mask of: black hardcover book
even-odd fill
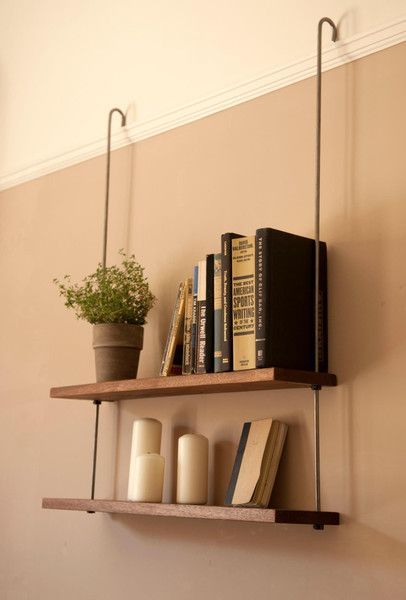
[[[197,352],[196,354],[197,332],[197,300],[198,278],[198,266],[195,265],[193,275],[193,297],[192,314],[191,337],[191,373],[196,373],[196,360]]]
[[[196,373],[206,373],[213,372],[214,368],[214,253],[206,256],[206,261],[199,261],[198,285],[197,308],[197,336],[196,351],[197,355],[196,362]]]
[[[222,255],[221,262],[222,279],[221,284],[223,318],[222,337],[222,348],[221,371],[224,372],[233,370],[233,331],[232,326],[233,322],[232,317],[232,240],[236,238],[244,237],[243,235],[234,233],[226,233],[221,236],[221,251]]]
[[[244,422],[243,428],[237,451],[237,452],[230,480],[225,499],[225,505],[231,505],[232,503],[234,492],[238,478],[242,460],[244,454],[249,433],[251,425],[251,422]]]
[[[256,367],[278,367],[313,371],[315,367],[315,240],[269,228],[263,228],[256,231],[256,280],[257,284],[256,305]],[[327,251],[325,242],[320,242],[320,269],[319,274],[320,300],[319,371],[328,371],[327,306]]]

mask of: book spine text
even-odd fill
[[[256,364],[255,357],[255,254],[255,236],[233,239],[232,246],[232,304],[233,326],[233,366],[234,370],[254,369]]]

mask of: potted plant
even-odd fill
[[[74,310],[77,318],[86,320],[93,325],[93,346],[95,350],[96,368],[96,378],[97,382],[136,378],[140,352],[143,346],[143,327],[147,315],[155,301],[144,273],[144,269],[135,259],[134,255],[127,256],[121,249],[122,265],[105,267],[100,262],[95,272],[85,277],[81,283],[72,283],[68,274],[62,280],[54,279],[54,283],[58,286],[60,295],[65,298],[65,306]]]

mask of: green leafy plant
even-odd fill
[[[77,318],[85,320],[92,324],[109,323],[123,323],[143,325],[147,314],[152,307],[156,299],[149,289],[149,285],[144,273],[144,269],[135,259],[135,255],[126,255],[122,249],[119,253],[124,257],[120,266],[111,266],[104,268],[100,262],[95,272],[85,277],[80,284],[71,282],[71,275],[66,275],[62,281],[54,279],[60,294],[65,300],[65,306],[74,310]]]

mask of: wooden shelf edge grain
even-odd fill
[[[142,503],[124,501],[104,500],[68,499],[62,498],[43,498],[42,507],[46,509],[81,511],[89,511],[116,514],[130,514],[134,515],[168,517],[241,521],[263,523],[339,525],[339,513],[333,512],[326,512],[248,508],[189,505]]]
[[[225,373],[217,373],[137,379],[57,387],[50,388],[50,397],[56,398],[113,401],[139,398],[234,392],[299,388],[308,387],[315,384],[323,386],[337,386],[336,376],[328,373],[316,373],[308,371],[300,371],[278,368],[267,368]]]

